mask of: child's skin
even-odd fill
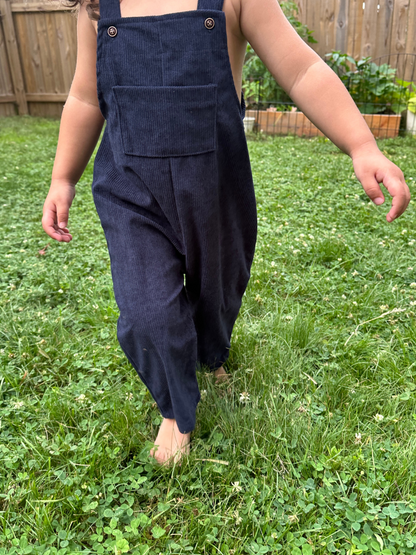
[[[288,93],[299,108],[328,138],[352,159],[354,171],[369,198],[377,205],[385,201],[379,183],[383,183],[392,198],[392,205],[386,217],[390,223],[404,212],[410,200],[410,193],[401,170],[381,153],[371,132],[343,84],[315,52],[302,41],[283,15],[277,0],[224,0],[229,56],[237,95],[241,97],[242,68],[248,41],[284,90]],[[67,242],[73,240],[68,228],[68,213],[75,194],[75,185],[81,177],[98,141],[104,122],[98,103],[96,85],[96,50],[97,22],[89,19],[84,4],[80,8],[78,18],[77,64],[74,78],[62,114],[57,148],[49,192],[44,205],[42,224],[46,233],[55,240]],[[177,462],[189,451],[190,434],[180,434],[175,420],[164,419],[155,442],[158,448],[150,452],[161,464],[173,459]],[[122,0],[120,7],[122,17],[157,15],[197,9],[197,0]],[[215,374],[217,382],[227,378],[222,366]]]

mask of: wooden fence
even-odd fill
[[[1,23],[0,28],[0,116],[20,114],[60,118],[74,74],[76,62],[76,15],[72,10],[57,2],[33,0],[20,1],[0,0]]]
[[[71,84],[76,65],[76,17],[74,12],[56,0],[0,0],[0,116],[23,114],[59,118]],[[367,55],[375,58],[392,53],[416,53],[416,0],[364,0],[320,0],[296,0],[299,8],[299,19],[313,31],[318,44],[312,46],[322,57],[333,48],[357,57]],[[404,66],[398,69],[398,75],[406,79],[414,69]],[[389,61],[394,67],[403,58],[392,56]]]
[[[365,56],[370,56],[374,59],[382,57],[396,68],[396,63],[400,64],[405,58],[396,55],[406,53],[416,54],[416,0],[296,0],[299,9],[298,16],[301,21],[314,31],[313,36],[319,42],[311,46],[322,57],[333,49],[348,53],[356,59]],[[398,73],[402,78],[407,79],[412,75],[412,67],[398,67]]]

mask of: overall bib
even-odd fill
[[[243,122],[245,107],[243,95],[240,102],[235,87],[228,54],[225,15],[222,9],[223,0],[199,0],[197,10],[153,16],[121,17],[119,0],[100,0],[97,43],[97,91],[101,111],[107,122],[94,164],[92,191],[109,250],[115,298],[120,312],[117,325],[117,336],[122,349],[155,400],[163,417],[176,419],[179,430],[186,434],[194,429],[196,409],[200,396],[196,374],[198,364],[207,365],[212,371],[220,367],[228,357],[232,331],[249,278],[255,247],[257,228],[256,204],[250,163]]]

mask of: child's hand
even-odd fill
[[[54,180],[51,184],[49,192],[44,203],[43,212],[42,225],[45,232],[52,238],[60,242],[68,242],[72,240],[72,236],[69,232],[68,228],[66,227],[68,223],[69,209],[75,196],[75,185],[66,181],[60,181]]]
[[[391,222],[402,214],[407,207],[410,201],[410,190],[405,182],[403,173],[400,168],[393,163],[382,154],[378,148],[370,147],[370,149],[362,148],[350,154],[353,162],[354,171],[369,198],[377,205],[383,204],[385,198],[378,183],[382,183],[387,189],[392,198],[392,206],[386,217],[387,221]]]

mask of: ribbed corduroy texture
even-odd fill
[[[92,190],[109,249],[115,297],[120,311],[117,332],[121,347],[154,398],[163,416],[176,419],[182,434],[194,430],[196,408],[200,398],[196,375],[197,363],[207,364],[213,370],[221,366],[228,357],[232,330],[250,274],[257,232],[256,208],[251,168],[243,124],[245,109],[243,95],[241,104],[235,89],[228,53],[225,19],[221,0],[200,0],[197,10],[156,16],[120,18],[119,0],[101,0],[97,42],[97,89],[101,112],[108,121],[95,159]],[[215,26],[208,30],[204,23],[207,17],[214,18]],[[109,36],[107,29],[111,26],[118,28],[116,36]]]

